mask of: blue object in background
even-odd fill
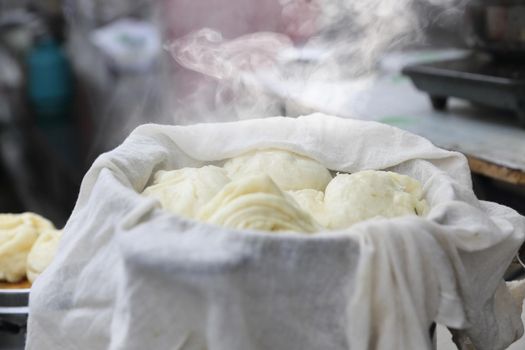
[[[27,73],[28,97],[35,116],[39,131],[47,140],[48,144],[54,152],[73,169],[79,167],[78,147],[73,118],[71,118],[73,97],[72,73],[68,59],[57,42],[47,35],[41,35],[29,52],[27,58]]]
[[[38,124],[43,125],[60,123],[65,123],[70,112],[72,96],[72,82],[70,66],[66,57],[57,42],[49,37],[43,37],[37,41],[33,48],[29,52],[27,60],[28,70],[28,91],[29,99],[35,112]]]

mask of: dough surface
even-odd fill
[[[318,231],[320,227],[311,216],[302,210],[282,192],[272,179],[267,174],[245,177],[227,184],[209,203],[202,208],[197,218],[203,221],[222,226],[235,229],[248,229],[268,231],[290,231],[311,233]]]
[[[62,230],[48,229],[42,232],[36,240],[29,253],[27,259],[27,268],[26,272],[28,280],[32,283],[47,267],[52,261],[56,253],[60,239],[62,235]]]
[[[340,229],[348,227],[357,222],[376,217],[384,217],[388,218],[405,215],[422,215],[426,213],[427,206],[420,183],[416,180],[408,176],[392,172],[368,170],[350,174],[338,174],[326,188],[325,197],[325,209],[328,216],[327,227],[331,229]]]
[[[326,229],[343,229],[361,221],[378,217],[388,218],[405,215],[422,215],[426,213],[427,206],[420,183],[411,177],[393,172],[370,170],[349,174],[339,174],[333,179],[328,169],[311,159],[283,150],[269,149],[253,151],[226,161],[223,168],[208,166],[200,168],[184,168],[172,171],[160,171],[155,174],[153,184],[144,190],[142,194],[157,198],[161,203],[162,207],[175,214],[230,228],[270,231],[290,231],[311,233]]]
[[[230,181],[224,169],[214,166],[206,166],[199,168],[186,168],[170,171],[158,171],[154,176],[153,184],[143,191],[144,195],[153,197],[157,199],[161,202],[162,207],[171,212],[177,214],[190,218],[194,218],[198,210],[205,204],[226,185]]]
[[[275,149],[262,150],[252,151],[229,160],[223,165],[232,181],[250,175],[268,174],[279,187],[283,191],[293,190],[312,189],[323,191],[332,178],[328,169],[315,160],[288,151]]]
[[[308,213],[320,224],[325,227],[327,227],[328,221],[325,208],[324,199],[324,192],[312,189],[302,189],[304,190],[291,191],[287,191],[287,194],[292,197],[294,201],[298,204],[301,209]]]
[[[39,235],[44,230],[54,228],[51,222],[38,215],[30,213],[25,213],[21,214],[0,214],[0,281],[17,282],[23,279],[26,275],[26,267],[28,254]]]

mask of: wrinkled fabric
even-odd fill
[[[384,125],[317,114],[293,119],[280,117],[237,122],[180,126],[145,125],[136,129],[121,146],[97,159],[83,180],[77,204],[66,226],[56,258],[35,283],[31,292],[27,349],[159,349],[260,350],[267,349],[308,350],[430,349],[429,328],[434,321],[459,330],[459,335],[470,338],[478,350],[502,350],[523,333],[519,312],[501,278],[524,238],[525,220],[513,210],[493,203],[478,201],[473,193],[467,161],[460,154],[439,149],[421,137]],[[305,235],[297,233],[269,233],[228,229],[182,218],[161,209],[158,201],[140,195],[156,171],[223,164],[226,159],[260,148],[282,148],[310,157],[332,170],[349,173],[370,169],[395,171],[420,180],[429,208],[428,215],[364,221],[344,230]]]

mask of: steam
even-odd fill
[[[178,121],[184,120],[184,113],[191,115],[192,120],[224,120],[252,118],[284,114],[294,115],[308,112],[326,106],[324,111],[341,115],[341,111],[325,110],[337,99],[346,99],[353,102],[354,112],[366,104],[367,90],[374,80],[379,59],[387,52],[399,49],[411,44],[425,42],[424,27],[438,20],[450,23],[462,13],[463,0],[320,0],[314,1],[280,0],[283,9],[282,17],[288,20],[286,30],[288,35],[266,32],[250,34],[231,40],[225,40],[219,32],[207,28],[194,32],[171,43],[165,47],[181,66],[205,76],[192,94],[179,99]],[[338,81],[344,81],[337,93],[324,94],[324,87]],[[421,11],[415,11],[423,6],[434,14],[433,18],[420,17]],[[302,14],[299,21],[294,13]]]
[[[134,127],[145,122],[176,124],[233,120],[281,115],[293,116],[318,111],[349,117],[364,115],[371,103],[371,91],[377,75],[378,62],[384,53],[425,41],[425,27],[437,23],[447,27],[461,20],[465,0],[282,0],[260,1],[256,0],[188,1],[176,0],[167,2],[175,7],[150,6],[166,12],[150,21],[168,22],[165,31],[184,32],[196,22],[204,20],[210,25],[220,27],[223,32],[205,28],[178,38],[165,47],[178,64],[173,64],[171,57],[159,57],[147,73],[111,75],[106,62],[88,39],[87,31],[92,22],[103,22],[117,16],[109,2],[100,2],[102,20],[89,8],[67,6],[70,32],[69,49],[78,76],[90,92],[86,99],[93,116],[92,129],[87,133],[95,139],[85,146],[89,159],[119,144]],[[284,34],[265,32],[254,33],[231,39],[233,33],[245,32],[248,27],[264,27],[267,25]],[[241,14],[238,22],[226,23],[232,12]],[[250,26],[249,20],[260,21],[269,16],[268,23]],[[201,16],[209,4],[212,10]]]
[[[262,32],[240,37],[230,41],[225,41],[219,32],[209,29],[203,29],[177,40],[171,45],[167,47],[171,52],[175,60],[185,67],[218,79],[232,78],[244,72],[252,72],[257,69],[264,68],[273,68],[277,63],[276,59],[281,51],[290,48],[293,44],[287,36],[275,33],[268,33]]]
[[[229,119],[233,116],[242,119],[243,116],[256,117],[281,114],[282,108],[276,96],[266,93],[254,74],[261,71],[279,81],[284,79],[280,68],[279,59],[280,54],[293,47],[292,41],[286,36],[281,34],[260,32],[240,37],[230,41],[226,41],[219,32],[209,29],[202,29],[177,40],[166,48],[170,51],[177,62],[187,68],[213,78],[220,82],[216,89],[211,109],[204,108],[203,102],[207,99],[210,92],[206,90],[206,84],[199,86],[193,94],[183,99],[184,104],[196,107],[192,114],[193,121],[198,116],[205,120]],[[209,114],[211,119],[206,118],[205,113]],[[181,114],[179,105],[179,119]]]

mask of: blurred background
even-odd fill
[[[514,100],[503,106],[482,107],[463,101],[448,102],[443,89],[451,91],[451,97],[467,98],[465,90],[473,91],[491,79],[508,77],[507,67],[512,67],[511,81],[497,81],[524,96],[521,80],[523,70],[503,46],[482,48],[484,36],[475,36],[478,20],[468,14],[469,8],[479,16],[485,34],[489,25],[486,18],[495,18],[514,25],[511,39],[518,48],[525,40],[525,29],[521,27],[525,6],[521,1],[389,0],[352,1],[334,0],[38,0],[0,0],[0,212],[34,211],[48,217],[58,226],[64,224],[73,208],[83,175],[97,156],[117,146],[137,126],[144,123],[186,124],[200,122],[235,120],[276,115],[294,116],[319,111],[350,118],[361,118],[388,123],[421,134],[440,146],[467,154],[474,173],[475,187],[480,197],[507,204],[524,213],[525,155],[524,133],[514,110],[504,111]],[[470,70],[479,63],[471,63],[443,72],[427,63],[469,59],[479,51],[502,60],[494,73],[485,79]],[[504,37],[512,30],[495,26],[495,36]],[[460,74],[460,82],[452,83],[444,78]],[[492,96],[490,90],[483,90],[481,102]],[[483,5],[496,9],[484,16]],[[409,78],[423,89],[429,84],[426,92],[418,91]],[[402,72],[403,68],[415,65],[415,70]],[[477,75],[480,82],[472,83],[472,74]],[[505,6],[515,6],[511,12],[505,12]],[[452,92],[458,85],[464,90]]]

